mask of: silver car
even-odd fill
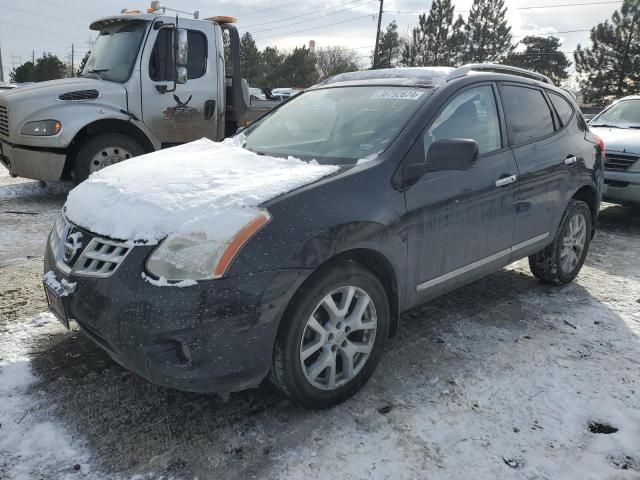
[[[589,122],[591,130],[604,141],[606,151],[605,156],[605,184],[604,199],[615,203],[640,205],[640,95],[625,97],[613,103]]]

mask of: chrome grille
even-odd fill
[[[0,135],[7,137],[9,136],[9,123],[8,110],[6,106],[0,105]]]
[[[640,157],[640,156],[636,155],[613,153],[605,152],[605,169],[613,171],[625,171],[629,169]]]
[[[75,263],[72,270],[72,274],[79,275],[97,277],[107,277],[114,273],[126,256],[132,250],[132,245],[128,243],[115,241],[94,237],[89,243]]]

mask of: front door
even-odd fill
[[[165,146],[192,141],[205,137],[216,140],[217,134],[217,111],[221,106],[217,105],[218,95],[218,79],[215,38],[212,27],[211,32],[200,30],[202,22],[179,19],[179,28],[188,28],[188,81],[184,84],[177,85],[176,90],[172,92],[175,67],[173,63],[172,44],[173,31],[167,29],[159,30],[152,29],[145,46],[141,61],[142,114],[144,122]]]
[[[413,278],[418,301],[430,290],[457,284],[455,280],[507,260],[512,245],[517,189],[517,169],[512,152],[503,143],[503,135],[494,84],[481,84],[454,94],[425,133],[421,153],[425,158],[429,147],[434,141],[449,138],[463,138],[477,140],[481,156],[470,169],[463,171],[443,171],[427,173],[415,184],[406,190],[407,230],[409,249],[409,279]]]

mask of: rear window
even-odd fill
[[[554,133],[555,129],[552,113],[546,100],[541,90],[525,87],[506,85],[500,89],[512,145],[521,145],[529,143]]]
[[[549,97],[561,121],[563,126],[566,126],[569,122],[573,114],[573,108],[567,100],[560,95],[549,91]]]

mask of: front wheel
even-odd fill
[[[569,204],[561,221],[560,226],[553,243],[541,251],[529,257],[530,270],[536,278],[548,283],[563,284],[569,283],[578,275],[585,261],[591,238],[591,211],[586,203],[578,200],[572,200]]]
[[[89,175],[106,167],[145,153],[139,143],[130,137],[119,133],[107,133],[98,135],[87,140],[79,150],[75,160],[73,172],[73,179],[77,184],[87,179]]]
[[[280,328],[274,351],[271,375],[272,382],[295,402],[309,408],[327,408],[343,401],[355,394],[365,383],[373,372],[381,357],[384,344],[389,332],[390,312],[387,295],[379,280],[369,271],[348,262],[342,267],[326,269],[301,288],[289,308]]]

